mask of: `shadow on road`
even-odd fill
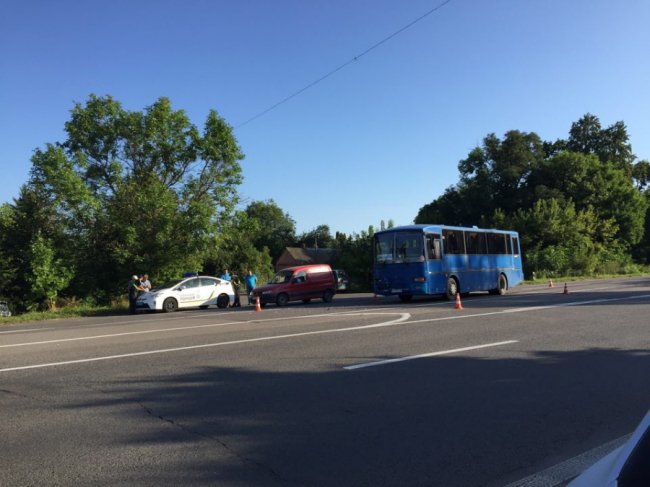
[[[106,391],[106,401],[74,404],[73,408],[96,408],[118,404],[138,404],[128,421],[161,421],[160,432],[147,437],[133,437],[126,447],[146,450],[147,446],[174,442],[211,441],[215,449],[231,455],[232,461],[198,462],[183,466],[182,477],[171,480],[167,474],[151,481],[169,485],[177,481],[186,484],[238,485],[252,470],[258,473],[258,485],[389,486],[491,486],[522,478],[534,469],[543,468],[631,431],[650,405],[650,353],[646,347],[630,351],[602,349],[524,354],[520,358],[486,359],[452,356],[436,357],[348,372],[335,363],[328,372],[281,372],[236,368],[206,367],[178,376],[158,376],[154,373],[135,381],[107,381],[100,386]]]

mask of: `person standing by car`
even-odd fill
[[[137,275],[133,275],[131,281],[129,285],[129,310],[130,314],[136,314],[136,303],[139,292],[144,291],[141,285],[140,280]]]
[[[140,282],[144,292],[149,292],[151,289],[151,284],[150,282],[147,274],[144,274]]]
[[[231,281],[231,276],[229,273],[227,267],[225,270],[224,268],[223,274],[219,277],[223,280],[227,281]]]
[[[252,303],[252,299],[251,294],[256,285],[257,280],[257,276],[251,271],[253,270],[248,270],[248,274],[245,277],[246,290],[247,294],[248,304],[251,305]]]
[[[240,291],[241,283],[237,274],[232,274],[232,278],[231,281],[234,292],[234,301],[232,305],[232,307],[241,307],[239,291]]]

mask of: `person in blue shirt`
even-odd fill
[[[223,274],[219,277],[223,280],[227,281],[231,281],[231,276],[228,271],[228,269],[224,269]]]
[[[255,287],[256,285],[257,280],[257,276],[251,271],[253,270],[249,270],[247,275],[245,276],[245,280],[248,302],[249,305],[253,304],[252,303],[251,293]]]

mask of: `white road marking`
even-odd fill
[[[255,338],[190,346],[123,354],[57,362],[24,366],[6,368],[0,369],[0,373],[5,372],[61,366],[66,365],[118,359],[132,357],[208,348],[230,345],[268,341],[306,336],[333,333],[338,333],[382,327],[394,326],[404,322],[412,316],[408,313],[362,313],[365,315],[374,315],[399,314],[400,318],[376,324],[345,328],[322,330],[274,336],[261,337]],[[350,313],[351,315],[358,316],[358,313]]]
[[[504,487],[551,487],[565,482],[575,477],[581,473],[594,463],[621,446],[632,436],[629,434],[614,440],[539,472],[518,481],[509,484]]]
[[[404,314],[397,312],[392,313],[382,312],[378,312],[371,310],[365,310],[357,312],[343,312],[295,316],[291,317],[282,317],[242,321],[234,321],[222,323],[216,323],[168,328],[161,328],[150,330],[145,330],[98,335],[91,336],[29,342],[1,345],[0,348],[8,348],[58,343],[100,339],[115,337],[179,331],[194,329],[220,327],[234,325],[242,325],[280,321],[295,320],[309,318],[317,318],[346,315],[383,314]]]
[[[61,362],[13,368],[0,369],[0,372],[4,372],[34,368],[50,367],[52,366],[112,359],[193,349],[270,340],[328,333],[344,332],[390,326],[403,322],[412,315],[400,312],[401,318],[380,324],[342,328],[268,337],[217,343],[150,351],[106,357],[100,357],[68,362]],[[510,309],[492,312],[471,314],[461,314],[450,316],[410,321],[404,324],[413,324],[461,319],[467,319],[511,313],[517,313],[583,305],[617,301],[650,298],[650,295],[641,295],[639,296],[628,296],[620,298],[612,298],[584,301],[576,301],[550,305]],[[304,315],[300,318],[330,316],[334,315],[341,316],[378,315],[387,314],[397,314],[399,313],[369,312],[354,312],[332,313],[316,315]],[[299,317],[286,318],[279,317],[266,320],[254,320],[247,322],[232,322],[227,324],[235,324],[273,321],[291,319],[295,319]],[[194,328],[214,326],[225,326],[225,323],[206,325],[198,325]],[[129,333],[163,332],[170,329],[163,329]],[[65,340],[80,340],[84,337]],[[188,327],[179,329],[187,329]]]
[[[436,356],[445,355],[469,351],[505,345],[520,342],[517,340],[510,340],[507,341],[485,344],[448,350],[415,355],[409,356],[366,363],[342,367],[347,370],[354,370],[363,368],[383,365],[387,364],[407,361]]]
[[[48,328],[27,329],[18,330],[4,331],[0,331],[0,334],[11,334],[20,333],[37,332],[43,330],[48,330],[55,329],[54,327],[50,327]]]

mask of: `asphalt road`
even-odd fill
[[[463,299],[463,311],[440,299],[413,300],[410,304],[366,295],[338,295],[332,304],[293,304],[285,308],[267,307],[259,314],[250,308],[70,320],[0,327],[0,486],[46,485],[403,486],[505,486],[630,433],[650,406],[650,279],[634,278],[569,283],[569,294],[562,294],[563,282],[550,290],[546,285],[517,287],[504,297],[476,294]]]

